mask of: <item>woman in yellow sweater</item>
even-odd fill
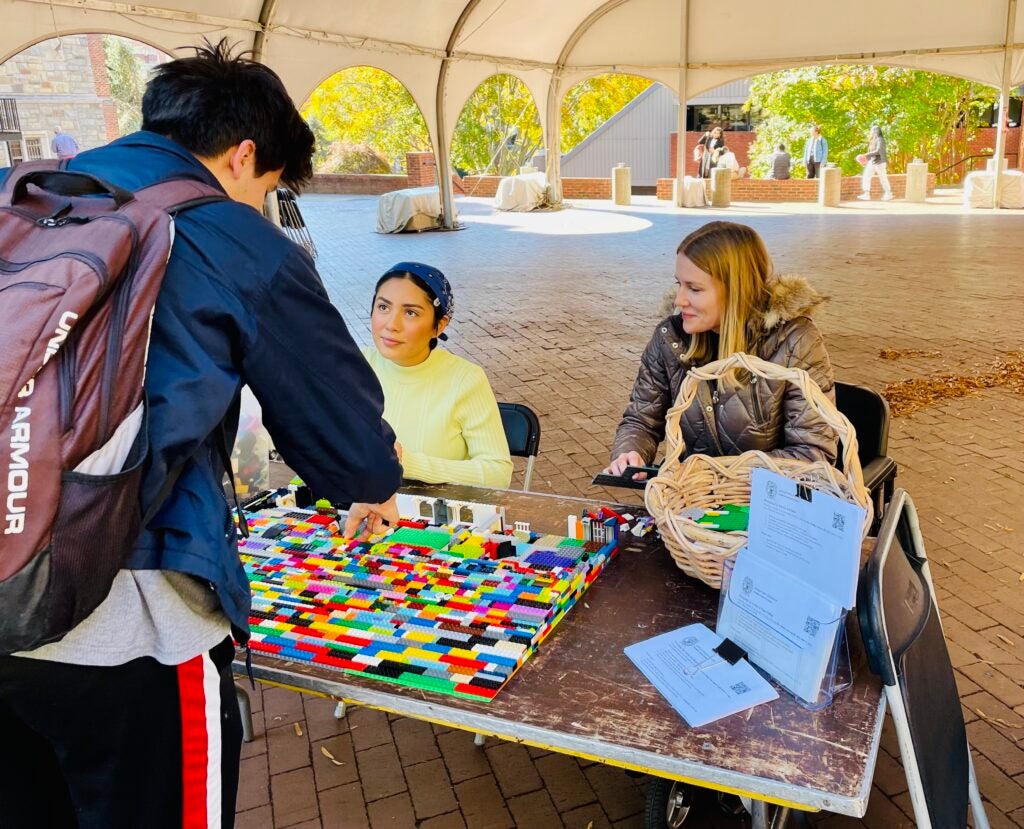
[[[480,367],[437,346],[452,317],[454,306],[450,283],[438,269],[417,262],[402,262],[389,269],[377,283],[371,313],[371,329],[375,347],[362,350],[384,389],[386,421],[394,428],[405,477],[429,483],[458,483],[506,489],[510,484],[513,468],[497,404],[484,371]]]

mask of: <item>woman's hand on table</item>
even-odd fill
[[[626,469],[631,466],[646,466],[646,461],[637,451],[630,451],[619,455],[613,459],[610,465],[604,470],[604,474],[622,476]],[[647,477],[647,473],[639,472],[632,475],[633,480],[645,480]]]
[[[343,533],[344,537],[360,540],[364,540],[370,536],[380,534],[387,528],[396,525],[400,518],[397,503],[397,495],[393,495],[388,501],[378,504],[354,503],[349,510]]]

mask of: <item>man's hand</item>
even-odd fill
[[[396,525],[400,518],[397,506],[397,495],[393,495],[388,501],[378,504],[354,503],[350,508],[343,532],[346,538],[364,540],[370,536],[381,533],[386,527]]]
[[[394,445],[397,457],[400,463],[402,461],[402,457],[403,451],[400,442],[396,441]]]
[[[646,466],[646,461],[637,451],[631,451],[618,455],[604,471],[605,474],[621,476],[628,466]],[[647,477],[647,473],[634,473],[633,480],[645,480]]]

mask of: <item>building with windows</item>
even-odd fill
[[[566,177],[607,177],[612,167],[621,162],[632,168],[632,183],[641,193],[646,188],[652,192],[658,179],[673,175],[670,156],[670,137],[677,129],[678,98],[673,91],[662,84],[654,83],[570,151],[562,156],[562,174]],[[735,149],[741,164],[747,165],[746,152],[753,138],[750,114],[743,111],[750,87],[750,80],[740,80],[718,87],[690,100],[687,106],[687,127],[694,135],[687,138],[688,146],[692,146],[701,133],[715,125],[719,125],[730,134],[726,142]]]
[[[54,157],[51,147],[54,127],[58,127],[73,136],[83,150],[106,143],[119,135],[115,103],[111,93],[102,34],[84,34],[64,36],[43,41],[21,52],[0,65],[0,168],[24,161]],[[135,41],[124,41],[131,44],[133,53],[145,69],[167,58],[163,53]]]

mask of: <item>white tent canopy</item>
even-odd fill
[[[854,5],[836,0],[819,0],[810,6],[803,0],[730,0],[513,0],[365,0],[337,3],[308,0],[225,0],[213,5],[195,0],[164,0],[158,5],[96,0],[0,0],[4,25],[0,31],[0,62],[41,40],[64,34],[101,31],[137,39],[173,54],[176,48],[226,36],[252,48],[258,58],[279,73],[296,102],[302,102],[330,75],[350,66],[371,65],[390,72],[408,88],[424,115],[435,150],[446,223],[452,222],[449,146],[459,111],[478,84],[496,71],[518,75],[533,94],[543,115],[548,177],[555,199],[560,198],[560,116],[562,95],[579,80],[607,71],[636,73],[665,84],[683,100],[730,81],[781,68],[839,62],[897,65],[966,77],[1001,89],[1004,113],[1009,89],[1024,81],[1024,14],[1016,14],[1017,0],[864,0]],[[678,171],[682,177],[685,142],[680,140]],[[680,107],[679,134],[685,134],[685,107]],[[1001,155],[1003,133],[1000,129],[996,153]]]

